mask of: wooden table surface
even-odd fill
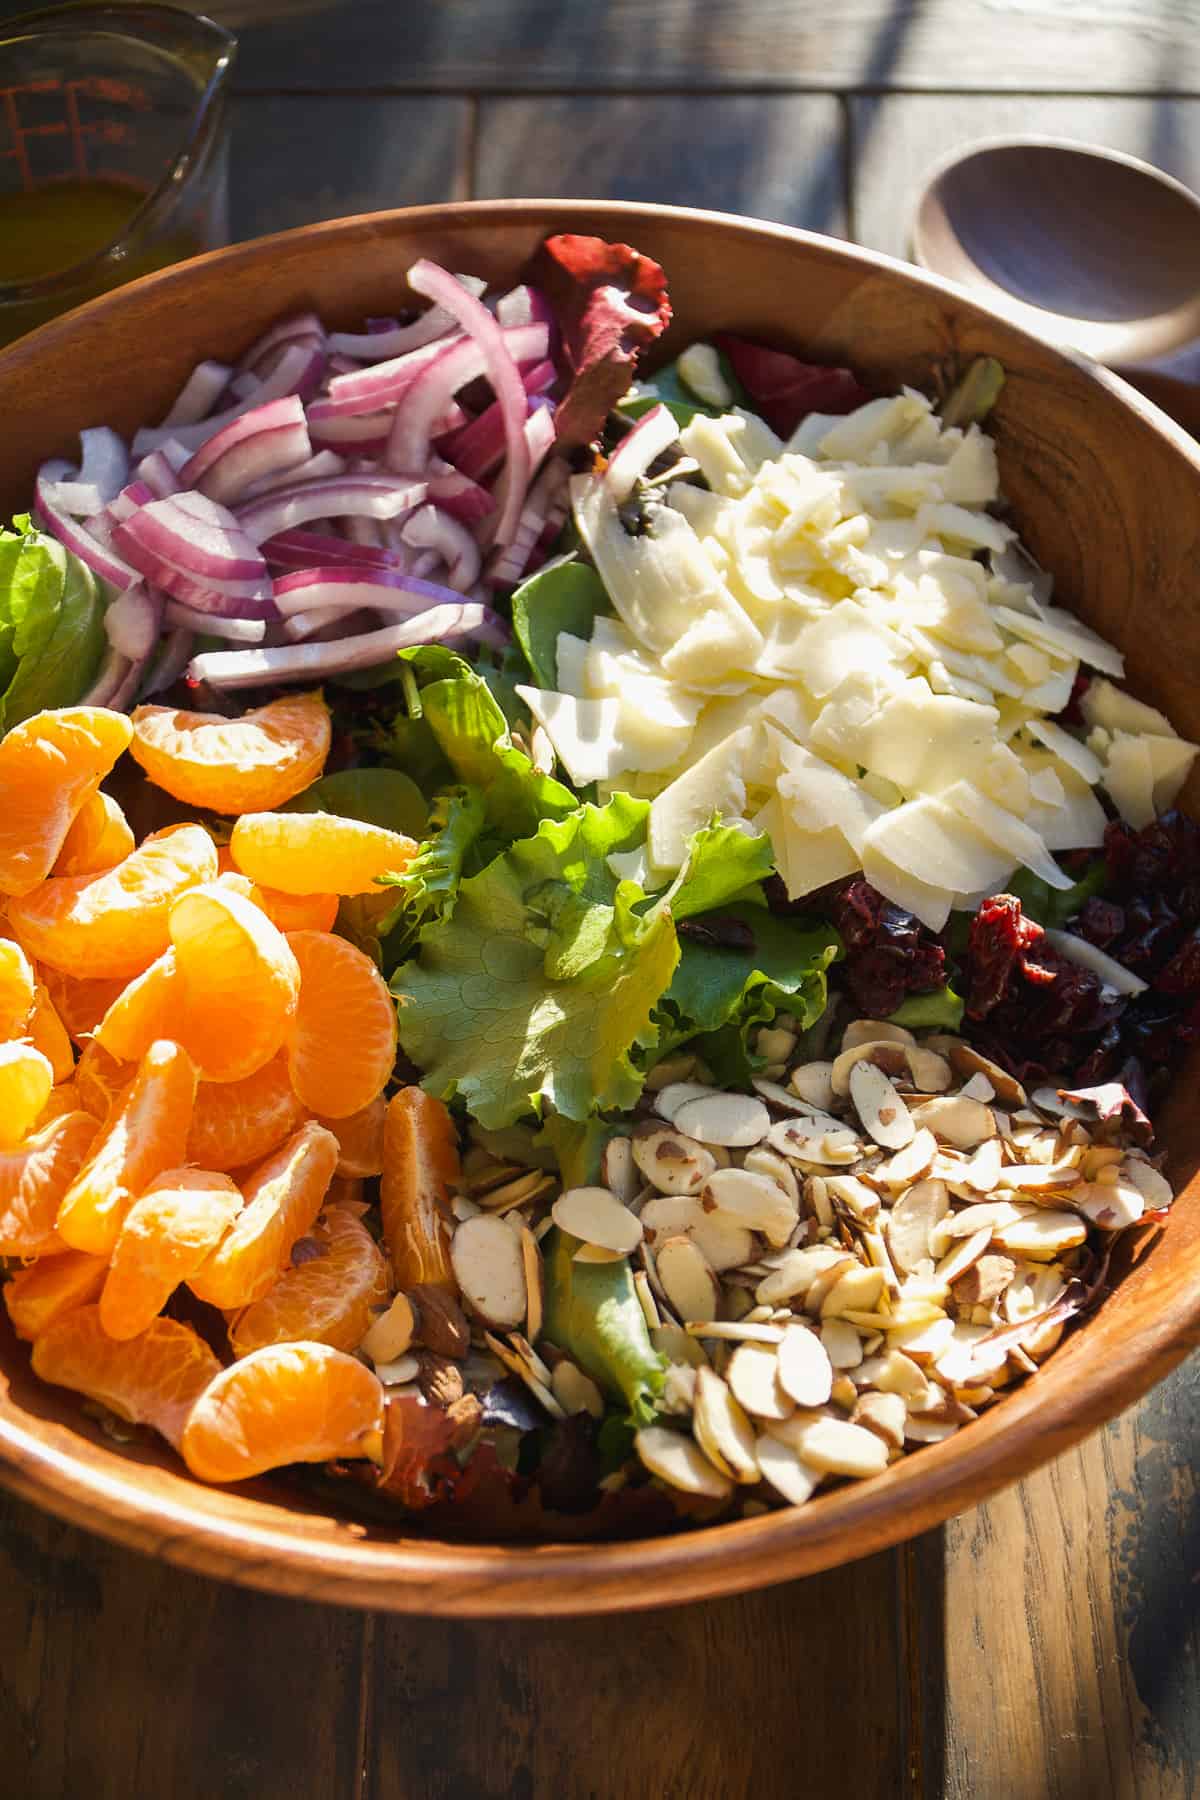
[[[445,1623],[322,1608],[238,1590],[148,1562],[0,1498],[0,1794],[32,1800],[594,1800],[795,1800],[844,1794],[856,1800],[1183,1800],[1200,1792],[1200,1398],[1194,1362],[1087,1444],[934,1535],[827,1575],[739,1599],[609,1620]],[[1086,138],[1144,155],[1200,188],[1200,0],[569,0],[215,0],[207,9],[242,37],[233,123],[232,224],[237,237],[372,208],[471,196],[608,196],[707,205],[841,234],[902,255],[918,179],[952,147],[1013,129]]]

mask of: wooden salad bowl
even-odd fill
[[[939,373],[984,352],[1002,360],[1008,378],[989,426],[998,438],[1003,486],[1026,544],[1055,575],[1059,597],[1126,652],[1131,691],[1165,710],[1183,736],[1200,739],[1200,447],[1138,393],[1098,366],[1030,337],[946,283],[868,251],[811,234],[716,214],[613,203],[515,202],[425,207],[320,224],[220,251],[141,280],[44,327],[0,355],[0,497],[6,514],[27,508],[38,463],[73,449],[77,428],[106,422],[125,432],[160,417],[194,363],[207,354],[232,361],[279,315],[309,306],[342,327],[397,309],[406,267],[421,254],[509,285],[546,232],[592,232],[630,242],[665,265],[675,311],[666,355],[723,326],[830,362],[847,362],[884,391],[933,385]],[[221,1489],[194,1482],[170,1451],[109,1441],[69,1394],[40,1385],[6,1324],[0,1340],[0,1481],[56,1515],[194,1570],[305,1597],[402,1611],[468,1615],[589,1612],[653,1606],[748,1589],[854,1560],[935,1525],[1062,1452],[1135,1401],[1200,1342],[1200,1058],[1192,1057],[1159,1123],[1178,1197],[1168,1226],[1126,1249],[1115,1289],[1036,1374],[947,1441],[918,1451],[878,1477],[751,1520],[632,1542],[503,1546],[423,1537],[405,1521],[364,1524],[277,1478]],[[1182,800],[1200,806],[1200,780]]]

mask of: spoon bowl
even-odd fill
[[[1181,183],[1137,158],[1107,149],[1049,137],[991,139],[954,156],[935,170],[920,199],[913,227],[913,255],[919,265],[979,291],[983,299],[1026,328],[1114,365],[1162,356],[1200,337],[1200,199]]]

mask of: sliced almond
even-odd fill
[[[560,1229],[588,1244],[622,1255],[629,1255],[641,1241],[643,1233],[642,1222],[605,1187],[578,1187],[562,1192],[552,1207],[552,1216]]]
[[[459,1224],[450,1243],[451,1263],[463,1298],[482,1321],[499,1329],[512,1329],[524,1323],[527,1309],[526,1284],[521,1246],[502,1218],[490,1212]]]
[[[603,1418],[604,1402],[599,1389],[591,1379],[570,1360],[563,1358],[552,1372],[551,1390],[567,1415],[585,1412],[597,1419]]]
[[[765,1175],[782,1187],[798,1212],[800,1203],[800,1185],[794,1170],[789,1162],[772,1149],[757,1145],[746,1153],[742,1166],[749,1172]]]
[[[955,1239],[968,1237],[985,1228],[998,1236],[1000,1231],[1019,1222],[1032,1209],[1005,1200],[973,1203],[945,1216],[931,1234],[931,1253],[941,1257]]]
[[[924,1094],[943,1094],[953,1083],[953,1072],[947,1060],[931,1050],[918,1046],[909,1050],[907,1058],[910,1080],[917,1091]]]
[[[648,1330],[655,1330],[662,1322],[647,1273],[642,1269],[637,1269],[633,1275],[634,1287]]]
[[[754,1076],[751,1081],[755,1091],[768,1105],[786,1112],[804,1115],[811,1114],[812,1110],[809,1104],[777,1081],[765,1076]]]
[[[978,1256],[964,1272],[957,1272],[953,1278],[955,1297],[960,1305],[987,1305],[999,1298],[1006,1290],[1016,1273],[1016,1265],[1008,1256],[990,1254]],[[976,1238],[965,1241],[972,1245],[981,1234],[976,1234]]]
[[[879,1196],[858,1177],[845,1174],[829,1174],[824,1178],[828,1194],[844,1208],[859,1223],[868,1225],[878,1218],[880,1210]]]
[[[831,1359],[821,1338],[813,1331],[802,1325],[789,1326],[782,1332],[777,1354],[777,1373],[779,1384],[796,1405],[807,1407],[820,1405],[829,1400],[833,1377]]]
[[[817,1109],[828,1111],[832,1106],[835,1098],[832,1083],[833,1062],[819,1060],[796,1066],[788,1077],[791,1089],[799,1099]]]
[[[656,1350],[670,1361],[681,1362],[697,1368],[708,1365],[709,1359],[701,1343],[680,1326],[670,1322],[665,1322],[650,1331],[651,1343]]]
[[[676,1112],[674,1122],[676,1129],[704,1145],[746,1148],[758,1143],[767,1135],[771,1122],[766,1106],[760,1098],[736,1093],[715,1093],[686,1101]]]
[[[1149,1163],[1138,1157],[1128,1156],[1121,1166],[1121,1177],[1122,1181],[1137,1188],[1143,1196],[1147,1206],[1156,1209],[1168,1208],[1173,1202],[1174,1195],[1170,1184],[1162,1174]]]
[[[706,1322],[695,1322],[686,1328],[690,1334],[718,1341],[741,1342],[755,1342],[777,1346],[783,1339],[785,1327],[758,1320],[739,1319],[735,1320],[714,1320]]]
[[[592,1244],[584,1243],[575,1251],[572,1260],[580,1263],[605,1265],[625,1260],[623,1253]]]
[[[981,1072],[977,1072],[969,1078],[958,1091],[963,1096],[989,1104],[996,1096],[996,1091],[988,1077]]]
[[[940,1143],[947,1143],[958,1149],[971,1150],[986,1139],[996,1135],[996,1124],[991,1109],[978,1101],[958,1095],[939,1095],[921,1102],[912,1109],[912,1116],[916,1125],[931,1130]]]
[[[930,1363],[949,1343],[953,1336],[953,1321],[944,1315],[933,1319],[897,1327],[888,1331],[889,1348],[903,1351],[907,1357],[923,1365]]]
[[[871,1179],[891,1187],[907,1187],[927,1175],[937,1154],[937,1142],[932,1133],[924,1128],[915,1131],[908,1144],[899,1150],[887,1161],[874,1165],[871,1171]]]
[[[916,1039],[907,1029],[884,1021],[861,1019],[852,1022],[846,1026],[841,1042],[841,1049],[843,1053],[867,1044],[887,1042],[915,1047]]]
[[[994,1229],[994,1239],[1003,1250],[1037,1261],[1052,1261],[1063,1252],[1085,1242],[1087,1234],[1086,1222],[1074,1213],[1038,1208]]]
[[[905,1432],[906,1441],[927,1445],[942,1442],[960,1429],[960,1424],[910,1412],[907,1416]]]
[[[755,1452],[759,1473],[781,1497],[794,1505],[802,1505],[813,1495],[822,1478],[822,1473],[804,1462],[794,1451],[777,1438],[764,1434],[756,1439]]]
[[[837,1286],[844,1276],[849,1275],[861,1266],[853,1254],[843,1251],[837,1261],[819,1273],[809,1286],[804,1298],[804,1308],[808,1315],[814,1318],[820,1317],[825,1299]]]
[[[801,1435],[799,1449],[804,1461],[815,1470],[856,1478],[866,1478],[882,1472],[888,1464],[888,1448],[881,1438],[863,1426],[836,1419],[821,1419],[811,1424]]]
[[[900,1451],[903,1447],[908,1410],[901,1395],[876,1392],[863,1394],[858,1398],[850,1421],[875,1433],[891,1451]]]
[[[927,1178],[916,1183],[897,1199],[888,1216],[885,1234],[891,1256],[901,1270],[910,1271],[931,1255],[931,1233],[949,1211],[949,1196],[945,1183],[935,1178]]]
[[[822,1320],[820,1331],[821,1344],[833,1369],[840,1372],[856,1369],[863,1359],[862,1337],[853,1324],[841,1318],[827,1318]]]
[[[716,1317],[721,1297],[720,1285],[712,1268],[695,1242],[685,1235],[668,1239],[655,1249],[658,1276],[671,1306],[681,1323],[710,1320]]]
[[[719,1089],[707,1084],[691,1080],[683,1080],[670,1083],[658,1091],[654,1098],[654,1111],[672,1125],[679,1109],[690,1100],[708,1097],[720,1093]]]
[[[775,1123],[767,1133],[767,1145],[797,1162],[838,1167],[857,1160],[860,1153],[860,1141],[857,1134],[835,1120],[829,1128],[824,1128],[819,1120],[802,1116]]]
[[[755,1292],[756,1299],[760,1304],[774,1305],[806,1294],[818,1276],[848,1261],[841,1248],[823,1245],[786,1251],[774,1269],[759,1282]]]
[[[1001,1180],[1003,1156],[1002,1141],[998,1135],[984,1140],[971,1155],[963,1169],[961,1179],[970,1188],[980,1193],[991,1193]]]
[[[821,1318],[835,1318],[849,1309],[865,1314],[871,1312],[882,1295],[884,1284],[884,1274],[882,1270],[857,1264],[846,1272],[826,1294],[820,1305]]]
[[[700,1201],[706,1213],[716,1212],[753,1231],[761,1232],[772,1246],[779,1248],[785,1246],[798,1221],[798,1208],[779,1184],[766,1176],[743,1169],[732,1168],[715,1172],[701,1192]]]
[[[881,1071],[900,1079],[908,1074],[908,1047],[889,1040],[874,1040],[842,1051],[834,1061],[830,1073],[831,1084],[835,1098],[845,1098],[850,1093],[850,1077],[853,1069],[863,1062],[879,1067]]]
[[[1136,1187],[1119,1183],[1087,1184],[1073,1193],[1071,1200],[1092,1224],[1106,1231],[1122,1230],[1138,1222],[1145,1212],[1145,1198]]]
[[[730,1358],[726,1373],[729,1386],[741,1406],[756,1418],[778,1420],[788,1418],[794,1409],[794,1401],[783,1388],[779,1379],[777,1351],[775,1347],[751,1342],[741,1344]]]
[[[1028,1103],[1024,1088],[1006,1071],[961,1040],[956,1040],[945,1049],[953,1070],[961,1077],[970,1077],[979,1074],[985,1075],[1002,1105],[1011,1108],[1023,1108]]]
[[[755,1432],[741,1405],[727,1383],[709,1367],[697,1370],[693,1414],[693,1428],[698,1444],[712,1463],[733,1480],[752,1485],[760,1479],[755,1452]]]
[[[938,1281],[947,1285],[958,1282],[983,1258],[991,1242],[992,1233],[990,1226],[984,1226],[969,1236],[954,1241],[952,1247],[936,1266],[934,1275]]]
[[[654,1246],[671,1237],[683,1235],[694,1239],[715,1271],[719,1273],[744,1266],[754,1255],[754,1238],[746,1227],[719,1213],[706,1213],[698,1195],[666,1195],[647,1201],[641,1210],[640,1217],[646,1242]]]
[[[717,1500],[727,1499],[732,1492],[732,1481],[709,1462],[691,1437],[662,1426],[651,1426],[636,1432],[633,1445],[640,1459],[649,1472],[680,1491]]]
[[[662,1411],[680,1416],[691,1414],[694,1410],[697,1370],[689,1365],[673,1362],[668,1366],[658,1404]]]
[[[872,1062],[857,1062],[849,1074],[849,1094],[867,1135],[888,1150],[902,1150],[917,1134],[907,1107],[885,1073]]]
[[[661,1194],[693,1195],[698,1193],[718,1165],[710,1151],[694,1140],[689,1140],[673,1128],[645,1120],[635,1127],[631,1140],[632,1153],[635,1163],[648,1182]]]
[[[608,1139],[601,1156],[601,1176],[603,1185],[611,1191],[622,1204],[630,1206],[641,1190],[641,1174],[634,1160],[631,1141],[627,1136],[620,1135]]]
[[[995,1186],[1004,1190],[1036,1194],[1077,1187],[1083,1183],[1079,1169],[1071,1164],[1061,1161],[1046,1163],[1020,1163],[1008,1165],[1001,1170]]]
[[[380,1382],[386,1387],[402,1386],[415,1381],[420,1372],[421,1364],[419,1356],[407,1353],[393,1359],[382,1360],[374,1364],[374,1371]]]
[[[932,1401],[933,1393],[929,1382],[919,1364],[901,1350],[893,1348],[885,1352],[879,1360],[880,1364],[874,1384],[880,1392],[899,1394],[911,1410],[924,1411]]]
[[[359,1349],[376,1364],[393,1362],[407,1352],[412,1344],[417,1328],[417,1319],[414,1307],[406,1294],[401,1293],[396,1295],[386,1310],[376,1317],[361,1341]]]
[[[520,1234],[527,1297],[526,1312],[526,1335],[532,1344],[540,1337],[543,1321],[544,1295],[544,1264],[539,1246],[528,1226],[522,1224]]]

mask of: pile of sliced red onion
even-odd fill
[[[58,459],[41,466],[33,508],[41,524],[118,593],[105,614],[110,649],[88,701],[113,705],[164,689],[181,676],[229,689],[315,679],[378,665],[403,647],[427,642],[505,645],[508,626],[488,602],[496,588],[514,585],[543,560],[566,515],[567,464],[554,450],[554,319],[542,293],[522,286],[485,303],[483,282],[419,260],[408,272],[409,288],[432,303],[413,323],[372,319],[363,334],[329,333],[314,313],[276,323],[234,367],[210,360],[198,364],[159,427],[138,430],[130,447],[106,426],[82,431],[80,468]],[[472,417],[457,397],[482,376],[491,387],[492,402]],[[193,655],[195,635],[224,639],[229,648]]]

